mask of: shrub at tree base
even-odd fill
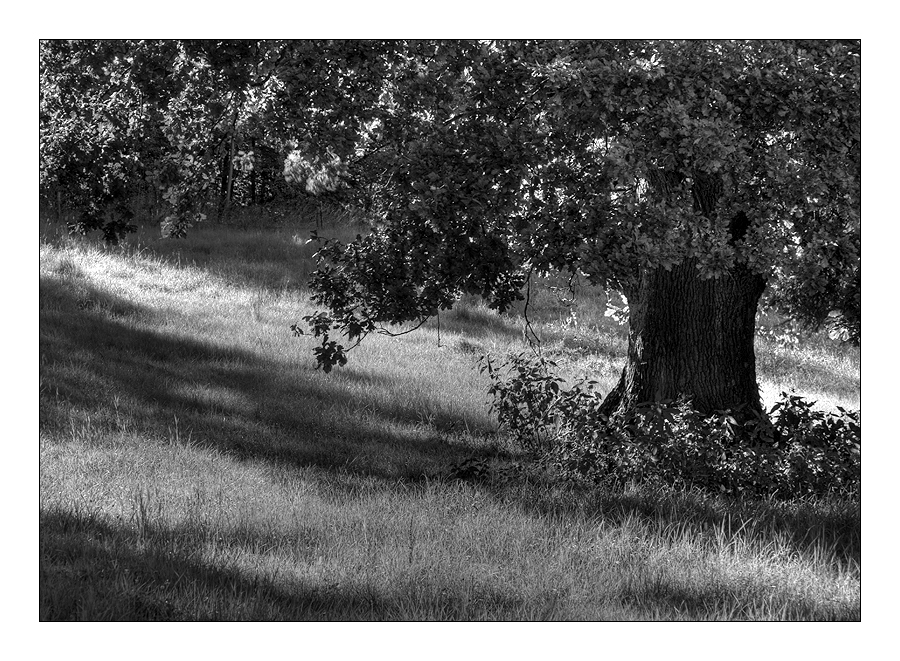
[[[637,482],[664,484],[678,488],[697,488],[712,492],[781,499],[832,494],[858,497],[860,492],[860,413],[839,408],[837,414],[819,411],[801,397],[784,393],[766,416],[739,423],[734,411],[719,411],[710,416],[696,411],[687,400],[647,403],[622,416],[609,417],[600,411],[603,399],[592,381],[580,381],[564,390],[562,379],[554,375],[556,364],[546,359],[517,354],[497,366],[488,356],[482,357],[481,368],[491,379],[492,408],[501,424],[523,448],[567,473],[600,482],[624,483]]]

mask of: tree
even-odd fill
[[[620,382],[604,403],[609,413],[627,410],[642,402],[690,397],[700,411],[730,409],[745,417],[761,415],[753,345],[756,309],[768,286],[768,302],[811,324],[835,323],[846,337],[859,341],[860,159],[860,47],[858,42],[576,42],[431,43],[411,45],[386,81],[379,115],[371,127],[372,140],[392,155],[381,184],[380,222],[371,234],[348,245],[326,244],[313,283],[317,301],[328,310],[309,318],[314,333],[323,339],[317,355],[324,367],[345,361],[345,349],[330,336],[337,330],[353,342],[389,324],[422,320],[453,305],[461,292],[479,293],[502,311],[517,298],[530,275],[555,270],[581,273],[591,282],[619,290],[628,298],[630,327],[628,357]]]
[[[130,229],[131,203],[142,189],[164,197],[169,209],[161,228],[165,236],[181,237],[214,206],[220,217],[226,216],[243,176],[247,199],[258,200],[260,191],[284,190],[285,178],[308,188],[309,179],[315,180],[312,191],[349,189],[341,179],[344,160],[358,147],[360,125],[381,89],[380,78],[391,57],[385,45],[375,42],[144,40],[44,40],[40,46],[41,78],[41,196],[58,208],[62,200],[77,215],[69,228],[82,234],[99,228],[112,243]],[[289,166],[301,161],[309,166],[303,173]]]
[[[181,233],[219,182],[219,192],[232,190],[235,161],[252,172],[255,154],[265,149],[285,156],[285,176],[312,191],[344,191],[370,211],[372,231],[350,243],[324,242],[311,286],[321,310],[307,320],[321,343],[315,352],[324,370],[347,361],[345,346],[400,323],[422,323],[467,293],[479,294],[502,313],[535,275],[564,270],[627,296],[630,325],[628,359],[620,382],[605,402],[607,412],[625,411],[639,403],[689,397],[700,411],[731,409],[741,416],[760,415],[753,340],[755,315],[761,300],[811,325],[830,324],[837,337],[860,341],[860,45],[858,41],[516,41],[242,42],[51,42],[42,45],[42,182],[65,181],[86,209],[128,194],[107,185],[109,172],[127,183],[123,162],[160,189],[172,206],[170,234]],[[90,139],[68,139],[70,118]]]
[[[120,57],[121,50],[116,42],[40,42],[40,174],[41,194],[55,205],[59,214],[63,197],[78,214],[70,223],[71,230],[84,233],[99,228],[110,241],[115,242],[121,234],[133,229],[129,222],[133,214],[122,202],[135,194],[133,185],[138,164],[134,147],[140,131],[136,126],[140,121],[140,101],[127,82],[122,69],[104,66]]]

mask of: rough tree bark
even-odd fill
[[[709,413],[719,410],[731,410],[740,421],[763,415],[756,374],[754,341],[756,311],[766,285],[764,278],[739,265],[722,277],[703,278],[694,259],[688,259],[668,270],[660,268],[642,273],[632,291],[627,292],[629,303],[629,343],[627,361],[620,381],[604,402],[603,409],[606,414],[623,413],[642,403],[689,398],[697,411]],[[692,190],[694,210],[709,218],[714,216],[723,188],[721,177],[695,173]],[[661,198],[668,196],[671,185],[681,182],[678,174],[660,173],[648,183]],[[741,240],[747,232],[749,220],[743,212],[730,219],[728,230],[732,244]]]
[[[608,414],[625,412],[642,403],[672,400],[682,396],[690,398],[695,408],[702,412],[728,409],[737,410],[742,418],[762,413],[755,367],[754,336],[757,305],[765,287],[764,278],[742,269],[736,269],[727,276],[703,280],[691,259],[669,270],[659,269],[643,274],[636,291],[629,300],[630,316],[629,344],[626,365],[618,385],[608,396],[603,407]]]

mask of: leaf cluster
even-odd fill
[[[625,483],[645,482],[745,496],[787,499],[807,495],[841,494],[858,497],[860,492],[860,412],[840,409],[835,413],[822,412],[801,397],[785,392],[765,417],[755,419],[735,415],[736,411],[721,411],[709,416],[697,412],[687,400],[646,403],[623,415],[609,416],[601,411],[603,399],[590,381],[581,381],[565,389],[552,361],[517,353],[498,365],[487,356],[482,357],[482,369],[491,379],[492,409],[501,425],[524,449],[564,472],[599,482]]]

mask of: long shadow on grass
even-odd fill
[[[765,585],[765,581],[757,580],[745,581],[738,590],[726,585],[696,586],[687,587],[661,577],[655,581],[649,581],[644,585],[625,590],[621,601],[643,612],[657,613],[664,619],[706,620],[713,619],[720,620],[724,617],[733,621],[757,621],[763,619],[774,619],[792,621],[860,621],[859,606],[854,607],[836,603],[820,604],[807,595],[795,592],[782,606],[773,608],[772,601],[777,586]]]
[[[42,277],[40,282],[41,426],[48,430],[65,431],[75,408],[90,416],[93,427],[137,429],[142,433],[179,437],[244,458],[348,470],[385,477],[418,478],[470,454],[474,448],[448,443],[430,422],[423,422],[418,411],[389,397],[379,400],[379,377],[349,370],[326,376],[306,365],[293,369],[238,348],[210,343],[166,332],[158,315],[178,317],[179,311],[151,310],[137,306],[79,280],[74,283]],[[455,420],[452,414],[442,412],[442,424],[487,433],[471,421]],[[355,380],[361,386],[348,388]]]
[[[429,619],[518,619],[525,605],[521,598],[496,592],[481,593],[477,602],[464,593],[447,592],[441,584],[423,585],[412,576],[407,584],[379,586],[367,583],[363,577],[351,583],[311,585],[300,576],[276,583],[272,578],[215,566],[203,561],[197,549],[217,541],[202,539],[202,532],[152,526],[142,529],[127,525],[115,525],[92,514],[48,510],[40,515],[40,544],[39,617],[41,621],[88,620],[166,621],[229,620],[241,621],[268,620],[304,621],[308,620]],[[261,539],[245,535],[241,540],[230,540],[230,545],[243,545],[250,556]],[[293,561],[302,567],[302,557]]]
[[[761,549],[773,544],[805,557],[814,557],[850,574],[859,575],[861,560],[861,514],[858,501],[835,499],[783,502],[710,495],[698,492],[678,492],[661,488],[641,487],[625,489],[592,485],[567,481],[553,472],[525,467],[498,480],[490,472],[464,478],[481,486],[487,493],[504,502],[516,502],[524,509],[544,518],[588,525],[601,521],[614,524],[638,521],[662,539],[677,539],[683,534],[699,537],[716,547],[738,540],[750,541]],[[693,604],[698,607],[707,605],[708,600],[698,598]],[[504,462],[495,462],[502,468]]]
[[[165,621],[180,620],[286,620],[360,618],[376,610],[385,611],[384,606],[362,594],[331,592],[327,595],[301,587],[289,592],[264,579],[252,580],[238,571],[203,564],[196,553],[200,540],[184,538],[175,531],[156,528],[139,532],[128,527],[113,526],[91,515],[58,512],[42,512],[40,519],[40,617],[41,621],[96,620]]]
[[[443,332],[464,334],[468,339],[482,340],[494,337],[508,341],[514,339],[522,337],[522,329],[510,317],[504,318],[482,306],[478,305],[473,299],[467,298],[458,302],[452,310],[441,314],[439,318],[430,320],[426,325],[427,328],[438,329]]]

